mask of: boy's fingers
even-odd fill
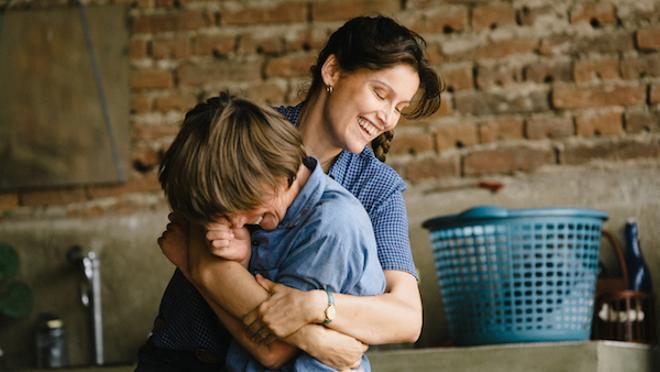
[[[215,239],[214,241],[213,239],[211,244],[213,248],[220,249],[225,248],[229,246],[229,240],[221,239],[222,240]]]
[[[210,241],[217,240],[229,240],[227,241],[234,239],[234,235],[230,232],[221,231],[208,231],[205,235],[206,239]]]

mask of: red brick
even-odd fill
[[[514,25],[516,25],[515,12],[511,5],[502,3],[497,4],[479,5],[474,8],[472,12],[472,27],[474,31],[479,31],[487,29],[493,30],[499,27]]]
[[[523,74],[526,81],[541,83],[546,83],[566,81],[571,81],[571,61],[558,60],[554,61],[537,62],[525,67]]]
[[[560,159],[562,164],[581,164],[596,159],[611,161],[641,158],[656,158],[660,156],[660,145],[656,142],[650,142],[632,139],[625,139],[614,142],[610,139],[602,140],[596,143],[567,143],[560,154]]]
[[[257,32],[249,32],[239,35],[238,50],[241,53],[252,53],[256,52],[260,53],[275,54],[282,53],[285,49],[284,41],[282,35],[275,33],[267,33],[261,31]]]
[[[401,23],[418,33],[441,34],[441,33],[448,34],[467,31],[468,25],[468,11],[466,7],[462,6],[439,6],[429,9],[403,14],[400,18]]]
[[[269,104],[277,105],[282,104],[285,100],[288,87],[285,81],[281,79],[272,79],[270,80],[262,81],[251,84],[246,91],[246,95],[252,99]]]
[[[222,2],[220,10],[220,20],[222,26],[241,26],[258,25],[288,22],[303,22],[307,20],[307,1],[271,1],[247,4],[236,1],[230,2]]]
[[[624,114],[624,118],[625,128],[626,132],[630,133],[653,132],[658,132],[660,129],[660,117],[653,113],[645,111],[629,111]]]
[[[435,58],[441,63],[446,62],[471,61],[477,59],[501,59],[518,54],[530,54],[534,52],[538,45],[537,39],[523,37],[496,41],[490,41],[489,43],[465,50],[455,51],[450,51],[442,50],[441,55]]]
[[[555,156],[554,151],[550,148],[543,148],[539,149],[519,146],[514,147],[502,147],[492,150],[486,150],[474,152],[466,155],[463,161],[463,173],[468,176],[473,175],[479,175],[499,173],[505,173],[509,174],[518,171],[531,171],[543,165],[555,163]]]
[[[427,41],[427,45],[426,52],[429,63],[433,65],[439,65],[443,64],[451,59],[455,60],[459,60],[461,56],[457,53],[454,53],[459,57],[454,57],[448,58],[443,51],[442,43],[443,42],[431,39]]]
[[[447,149],[454,148],[461,148],[474,145],[478,143],[478,136],[477,127],[474,123],[466,122],[462,122],[458,123],[444,123],[436,126],[436,143],[437,151],[441,152]]]
[[[572,44],[574,41],[574,37],[570,35],[564,34],[557,34],[541,39],[538,50],[541,55],[548,56],[556,56],[569,54]]]
[[[523,78],[522,70],[520,66],[509,64],[498,64],[494,65],[480,65],[477,67],[476,74],[477,86],[481,89],[486,89],[494,87],[500,87],[522,82]]]
[[[173,38],[163,38],[154,40],[152,46],[152,54],[155,59],[164,59],[168,58],[181,59],[187,57],[190,52],[190,43],[188,39],[184,37],[177,37]]]
[[[214,21],[212,15],[200,10],[190,10],[188,11],[179,11],[167,14],[145,15],[140,15],[132,19],[132,30],[133,34],[148,33],[153,33],[190,31],[213,26]]]
[[[99,198],[120,196],[132,193],[147,192],[157,191],[161,190],[160,184],[158,182],[157,176],[155,172],[152,173],[133,177],[123,184],[115,186],[96,186],[87,188],[87,193],[90,198]]]
[[[617,112],[606,112],[602,113],[598,112],[591,112],[589,113],[585,113],[577,114],[575,119],[577,135],[586,137],[593,136],[617,136],[623,134],[622,117],[621,113]]]
[[[253,58],[245,59],[233,59],[218,61],[214,61],[197,64],[187,63],[181,65],[177,70],[177,74],[180,86],[202,86],[210,82],[238,81],[243,82],[258,80],[261,78],[261,74],[262,60]]]
[[[84,189],[53,189],[55,190],[31,191],[24,191],[20,192],[20,197],[21,205],[26,206],[60,205],[65,204],[77,203],[85,201],[86,197]]]
[[[431,179],[436,179],[460,176],[460,160],[458,155],[454,155],[450,157],[434,157],[416,158],[406,163],[402,168],[402,173],[405,179],[412,183],[416,183],[420,181]]]
[[[400,11],[400,0],[319,0],[311,2],[312,20],[316,22],[319,21],[344,21],[357,16],[374,13],[379,13],[385,15],[393,16]]]
[[[172,74],[170,71],[154,69],[144,69],[140,70],[135,70],[131,72],[130,79],[130,83],[131,89],[165,89],[173,87],[173,79]]]
[[[650,103],[652,104],[656,104],[660,103],[660,84],[654,84],[650,86],[649,99]]]
[[[575,130],[574,129],[573,120],[567,117],[563,117],[546,115],[538,115],[530,117],[526,120],[525,131],[526,137],[530,139],[542,139],[546,138],[553,139],[565,138],[574,135]]]
[[[147,58],[148,54],[148,48],[147,50],[148,41],[141,39],[135,39],[131,40],[129,48],[129,57],[132,59],[138,59]]]
[[[178,132],[181,127],[179,125],[165,124],[156,125],[140,124],[137,123],[133,125],[132,138],[136,140],[150,141],[159,140],[166,138],[173,138]]]
[[[163,112],[174,111],[187,111],[193,107],[196,103],[196,98],[190,95],[173,94],[155,98],[154,102],[154,106],[155,110]]]
[[[634,50],[634,44],[633,35],[627,30],[621,31],[613,31],[582,39],[575,40],[575,36],[571,37],[572,40],[570,45],[569,52],[576,54],[584,54],[592,52],[594,53],[611,54],[630,51]]]
[[[237,36],[234,34],[209,34],[205,35],[199,35],[194,41],[194,54],[197,55],[207,56],[216,55],[225,55],[235,50],[237,43]]]
[[[1,193],[0,196],[0,212],[14,209],[18,207],[19,205],[19,198],[17,193]]]
[[[588,22],[595,28],[601,27],[603,25],[616,23],[616,16],[614,6],[609,3],[583,3],[575,6],[570,12],[570,22],[573,24],[581,22]]]
[[[303,53],[305,54],[289,55],[281,57],[276,57],[267,61],[265,68],[265,73],[266,77],[289,77],[308,76],[309,69],[316,61],[316,53]]]
[[[433,151],[433,134],[423,130],[420,128],[401,128],[397,130],[396,129],[394,138],[391,143],[391,148],[389,153],[394,155],[407,154],[418,154]]]
[[[616,58],[603,58],[605,59],[591,60],[579,60],[575,62],[574,69],[574,80],[579,83],[590,82],[594,80],[611,80],[620,78],[619,69],[619,60]]]
[[[436,70],[442,80],[445,84],[448,92],[460,91],[461,90],[473,89],[472,63],[463,63],[461,64],[456,64],[452,65],[448,64],[439,66]]]
[[[624,59],[621,63],[621,67],[622,77],[625,79],[634,80],[647,77],[660,77],[660,52],[659,54],[655,54],[633,58]]]
[[[145,95],[136,94],[132,94],[130,101],[131,113],[143,113],[147,112],[151,110],[151,105],[152,101],[150,97]]]
[[[508,113],[520,113],[545,111],[549,109],[548,100],[548,91],[544,89],[530,90],[532,91],[511,89],[504,92],[482,92],[478,91],[470,92],[458,92],[454,94],[455,108],[458,112],[467,114],[480,115]]]
[[[636,38],[637,46],[641,49],[660,49],[660,27],[656,26],[652,27],[649,27],[636,31]]]
[[[477,50],[474,56],[478,59],[499,59],[507,57],[511,55],[531,53],[538,47],[538,40],[531,38],[518,38],[516,39],[512,39],[492,42],[488,45]]]
[[[555,108],[568,109],[607,106],[630,106],[644,103],[646,94],[644,86],[619,86],[579,87],[561,84],[554,87],[552,95],[552,101]]]
[[[505,140],[515,140],[523,138],[523,122],[522,118],[516,117],[494,117],[496,118],[481,121],[479,124],[479,143],[488,143]]]

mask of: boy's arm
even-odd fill
[[[268,298],[268,293],[255,281],[254,277],[237,262],[224,260],[210,254],[203,239],[203,232],[200,227],[191,224],[188,244],[189,278],[222,322],[239,343],[262,364],[274,366],[283,365],[297,354],[296,348],[283,342],[276,342],[268,347],[260,346],[252,341],[239,320],[246,314]],[[317,325],[307,325],[304,329],[286,340],[327,364],[339,369],[354,365],[360,358],[367,347],[353,338]]]

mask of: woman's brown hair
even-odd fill
[[[440,95],[444,88],[437,74],[430,67],[424,53],[426,46],[426,42],[421,36],[398,23],[391,18],[379,15],[373,17],[363,16],[354,18],[348,21],[331,35],[325,46],[320,52],[315,65],[311,67],[312,81],[308,94],[308,98],[324,86],[321,74],[321,68],[330,55],[335,55],[341,69],[348,72],[360,69],[381,70],[403,64],[411,66],[418,73],[420,80],[420,88],[414,104],[402,114],[405,118],[416,119],[430,115],[438,110],[441,102]],[[382,134],[372,141],[372,147],[376,155],[381,161],[385,161],[385,155],[389,149],[394,134],[390,131]]]
[[[280,189],[284,180],[294,179],[305,156],[300,133],[273,109],[224,93],[203,103],[199,104],[186,114],[180,131],[165,154],[159,169],[159,180],[173,210],[191,221],[203,223],[231,212],[255,209]]]

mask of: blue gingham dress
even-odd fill
[[[359,154],[342,151],[330,169],[328,175],[350,191],[364,206],[371,220],[376,238],[378,258],[383,269],[407,272],[418,278],[413,261],[408,234],[408,223],[404,200],[402,194],[406,187],[404,182],[394,169],[378,160],[371,149],[367,147]],[[152,333],[151,342],[157,347],[176,350],[192,350],[204,349],[223,359],[231,337],[218,321],[215,315],[203,298],[177,269],[166,289],[160,304],[159,316],[165,325]],[[296,106],[282,107],[277,108],[290,122],[297,124],[303,103]]]

